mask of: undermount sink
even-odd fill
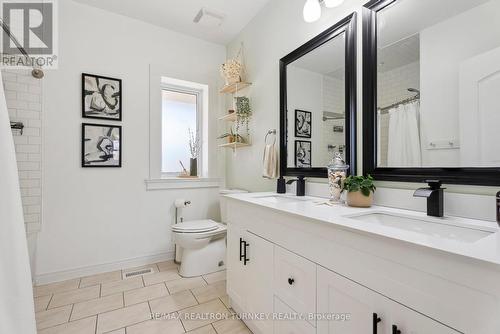
[[[282,195],[283,196],[275,195],[269,195],[271,196],[256,197],[256,198],[273,203],[277,204],[281,204],[297,202],[301,202],[308,201],[309,199],[301,197],[290,196]]]
[[[437,237],[461,242],[472,243],[484,238],[494,233],[494,231],[484,227],[479,228],[474,226],[454,225],[453,218],[445,218],[441,223],[440,219],[428,218],[382,212],[374,212],[370,213],[346,216],[348,218],[360,221],[394,228],[407,231],[418,233],[423,235]]]

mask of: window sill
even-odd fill
[[[220,187],[220,178],[207,178],[187,179],[172,177],[169,178],[153,179],[149,179],[145,180],[146,186],[147,191],[161,190],[170,189],[178,189],[201,188],[216,188]]]

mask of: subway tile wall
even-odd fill
[[[31,71],[27,70],[2,70],[2,76],[10,120],[23,123],[25,127],[21,136],[19,130],[13,130],[13,135],[16,151],[25,221],[27,233],[39,232],[41,226],[42,200],[42,184],[41,180],[42,168],[42,80],[37,80],[31,76]]]

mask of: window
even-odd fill
[[[183,171],[184,167],[188,172],[190,169],[190,156],[189,144],[190,132],[195,136],[201,138],[200,129],[198,125],[200,105],[200,98],[201,92],[191,89],[164,87],[162,90],[162,173],[176,176]]]

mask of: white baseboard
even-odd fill
[[[35,281],[37,285],[46,284],[68,280],[102,273],[124,269],[146,265],[175,259],[174,258],[174,251],[146,256],[123,260],[117,262],[88,266],[50,273],[36,274]]]

